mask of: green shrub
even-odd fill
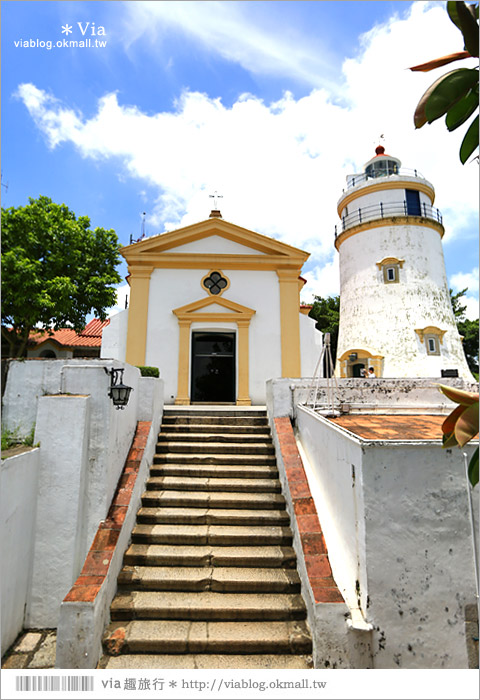
[[[148,366],[137,366],[141,373],[142,378],[143,377],[154,377],[159,378],[160,375],[158,367]]]

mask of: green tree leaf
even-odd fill
[[[450,72],[445,75],[432,87],[434,88],[426,100],[425,109],[425,115],[428,122],[431,123],[443,115],[478,83],[478,71],[474,69],[469,69],[461,68]]]
[[[479,448],[477,447],[469,463],[468,468],[468,477],[473,489],[479,481]]]
[[[471,90],[452,107],[448,111],[446,117],[446,126],[449,131],[453,131],[465,122],[475,111],[478,107],[478,94],[473,90]]]
[[[478,114],[470,126],[462,142],[460,149],[460,159],[463,165],[479,145],[479,119]]]
[[[461,30],[464,40],[464,47],[472,56],[479,57],[479,52],[478,26],[476,19],[476,11],[475,6],[467,6],[465,2],[449,1],[447,3],[447,11],[451,20]]]
[[[118,241],[115,231],[98,228],[91,232],[89,217],[77,217],[64,205],[55,204],[47,197],[42,196],[37,199],[30,199],[26,206],[2,210],[2,336],[9,344],[11,357],[24,355],[30,331],[38,325],[53,329],[71,325],[78,330],[85,326],[87,315],[92,312],[103,320],[107,308],[114,305],[116,298],[115,286],[121,279],[115,268],[120,261]]]

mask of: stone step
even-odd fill
[[[306,615],[305,604],[300,594],[237,593],[222,593],[210,591],[196,592],[164,591],[161,595],[153,591],[137,591],[119,592],[111,604],[111,620],[135,619],[233,621],[238,620],[285,620],[304,619]]]
[[[227,492],[177,491],[170,490],[158,491],[145,491],[141,498],[143,506],[149,508],[184,508],[205,510],[206,509],[232,509],[239,510],[243,509],[252,510],[284,510],[285,500],[281,493],[263,493]]]
[[[176,453],[200,455],[207,454],[236,455],[274,455],[274,446],[270,443],[264,442],[252,443],[234,442],[230,443],[218,442],[188,442],[180,441],[161,442],[157,442],[156,451],[157,454],[170,453]]]
[[[137,513],[137,523],[165,524],[196,525],[242,526],[285,525],[289,523],[288,513],[284,510],[265,510],[225,508],[226,509],[194,507],[190,508],[186,507],[142,507]]]
[[[198,434],[211,433],[224,433],[228,430],[229,434],[234,435],[243,434],[256,435],[261,434],[265,435],[269,438],[272,438],[268,424],[252,425],[245,424],[239,425],[230,425],[214,423],[185,423],[169,422],[167,423],[162,423],[160,435],[164,433],[169,433],[173,435],[182,434],[187,434],[190,432]]]
[[[268,425],[268,419],[264,416],[232,417],[234,416],[210,416],[204,415],[202,416],[194,414],[190,415],[172,415],[164,414],[162,424],[165,425],[211,425],[234,426],[261,426],[266,428]]]
[[[223,430],[218,432],[206,431],[200,432],[192,431],[172,432],[168,430],[162,430],[158,437],[158,445],[171,442],[178,442],[213,443],[221,442],[223,444],[233,443],[252,444],[271,442],[271,437],[269,433],[264,432],[254,433],[226,433],[224,427]]]
[[[233,567],[257,567],[261,568],[280,567],[291,569],[296,567],[296,555],[292,547],[284,546],[240,546],[234,547],[206,545],[186,545],[182,546],[163,544],[131,544],[125,553],[124,560],[124,565],[184,567],[189,566],[195,567],[204,566]]]
[[[158,477],[150,477],[146,485],[147,490],[158,491],[168,490],[183,491],[201,491],[242,492],[277,493],[281,492],[281,485],[278,479],[244,478],[228,478],[206,477],[190,476],[186,477],[174,476],[160,476]]]
[[[221,478],[244,478],[253,479],[278,478],[278,469],[274,466],[249,466],[241,465],[237,466],[223,465],[204,465],[198,464],[194,465],[164,464],[153,464],[150,469],[150,473],[153,477],[158,476],[178,476],[182,477]]]
[[[146,507],[186,508],[213,509],[256,509],[282,509],[285,505],[285,499],[281,493],[235,492],[174,491],[172,490],[158,491],[148,490],[142,496],[142,504]]]
[[[274,545],[292,545],[292,533],[289,527],[277,526],[264,526],[204,525],[162,524],[146,524],[138,523],[132,531],[132,543],[138,543],[182,545],[223,545],[231,547],[241,546]]]
[[[312,653],[312,644],[308,625],[302,620],[291,621],[231,622],[212,622],[165,620],[161,621],[147,620],[132,620],[119,629],[118,623],[111,625],[104,638],[104,647],[107,653],[116,653],[120,651],[130,654],[146,653],[169,654],[246,654],[284,654],[299,655]]]
[[[100,667],[108,670],[131,669],[223,669],[227,670],[236,669],[266,670],[271,669],[300,669],[305,670],[313,668],[312,656],[276,654],[270,655],[256,654],[176,654],[127,654],[119,656],[103,657]]]
[[[256,593],[296,593],[300,591],[300,580],[295,569],[268,568],[206,567],[172,567],[150,566],[124,566],[118,577],[118,585],[125,589],[168,591],[202,591]]]
[[[275,455],[249,454],[230,454],[220,453],[214,454],[212,453],[204,454],[169,452],[159,453],[154,455],[154,464],[199,464],[208,465],[212,464],[237,466],[241,465],[252,466],[276,465],[276,460]]]
[[[239,419],[251,417],[267,417],[266,408],[245,408],[233,406],[224,407],[216,406],[201,406],[180,408],[167,406],[164,407],[164,417],[180,416],[181,417],[189,416],[216,417],[226,417]]]

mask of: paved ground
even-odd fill
[[[15,642],[2,659],[2,668],[9,669],[43,669],[54,668],[56,652],[56,630],[52,629],[44,630],[31,630],[22,632]]]

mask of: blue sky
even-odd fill
[[[2,2],[2,183],[2,207],[19,206],[42,194],[67,205],[79,215],[89,215],[93,227],[114,228],[122,245],[140,235],[142,214],[145,210],[147,236],[207,218],[212,204],[208,194],[219,191],[223,218],[312,252],[305,270],[305,302],[314,294],[338,294],[338,259],[333,246],[336,206],[348,173],[358,172],[372,155],[382,133],[387,152],[399,157],[406,168],[416,168],[434,184],[446,227],[444,246],[449,283],[456,289],[469,286],[469,316],[478,315],[477,206],[477,165],[461,165],[457,156],[463,129],[449,135],[441,121],[415,132],[412,121],[413,109],[424,90],[444,69],[427,74],[410,73],[408,66],[463,48],[460,34],[447,18],[443,2],[244,1],[240,2],[112,2]],[[49,46],[48,42],[87,41],[91,46]]]

